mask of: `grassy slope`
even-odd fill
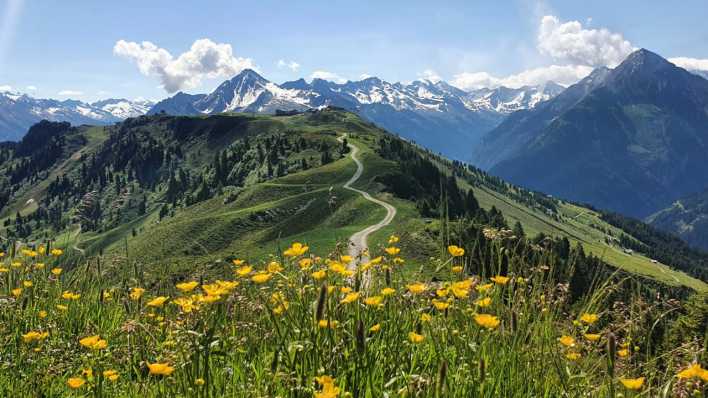
[[[193,273],[195,269],[207,269],[229,257],[261,258],[296,240],[306,242],[324,253],[336,250],[345,251],[343,246],[351,234],[381,219],[385,213],[382,208],[341,187],[355,171],[355,164],[348,157],[324,166],[249,186],[234,202],[225,204],[223,195],[178,211],[175,216],[159,221],[157,216],[158,204],[145,216],[101,234],[88,233],[77,236],[76,230],[63,234],[58,241],[68,246],[76,245],[94,252],[101,250],[115,256],[125,256],[126,243],[130,259],[149,264],[159,264],[159,273]],[[356,185],[395,205],[398,209],[398,214],[391,225],[372,235],[369,243],[372,248],[384,245],[387,237],[393,233],[406,236],[406,241],[416,248],[412,261],[424,264],[428,257],[439,254],[439,243],[430,240],[439,223],[435,220],[423,220],[411,202],[394,198],[380,191],[384,188],[373,181],[375,176],[399,166],[378,156],[373,149],[381,132],[351,114],[346,114],[344,120],[311,123],[304,116],[278,117],[256,116],[249,128],[269,131],[291,129],[307,137],[326,138],[334,144],[337,134],[349,133],[351,142],[361,148],[360,156],[365,166],[364,173]],[[605,230],[618,230],[600,220],[597,214],[587,209],[568,204],[561,205],[562,223],[543,213],[529,208],[489,188],[475,188],[475,194],[483,208],[498,207],[511,224],[519,220],[529,236],[540,232],[555,236],[565,236],[575,243],[582,243],[585,249],[615,266],[674,285],[684,285],[699,290],[708,290],[708,285],[662,264],[656,264],[638,254],[629,255],[604,242]],[[222,137],[225,142],[197,142],[191,150],[208,159],[232,137]],[[91,151],[105,138],[96,128],[85,131],[90,145],[82,151]],[[53,171],[52,176],[66,171],[74,162],[69,160]],[[41,184],[27,190],[33,192],[43,189]],[[134,229],[138,236],[131,236]]]
[[[606,262],[617,267],[658,280],[670,285],[685,285],[697,290],[708,290],[708,285],[701,281],[661,263],[653,263],[652,260],[637,253],[627,254],[619,246],[606,244],[604,240],[606,233],[602,230],[613,230],[616,237],[620,234],[618,229],[601,220],[598,214],[594,211],[564,202],[559,210],[563,216],[563,223],[559,222],[539,211],[530,209],[489,189],[481,188],[474,191],[482,207],[489,208],[496,206],[505,216],[510,223],[520,221],[528,235],[534,235],[540,232],[555,236],[566,236],[572,243],[581,243],[587,252],[591,253],[601,258]]]
[[[50,183],[55,180],[56,177],[71,171],[77,166],[82,155],[95,150],[107,137],[103,127],[97,126],[95,127],[89,127],[82,131],[81,135],[86,138],[87,142],[84,146],[77,148],[70,147],[64,160],[58,166],[54,167],[48,175],[38,183],[28,187],[11,203],[0,212],[0,223],[10,216],[14,216],[18,211],[24,216],[37,210],[37,205],[36,198],[43,196]],[[30,199],[35,199],[29,203]]]

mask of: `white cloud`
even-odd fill
[[[26,90],[31,91],[36,91],[39,89],[36,86],[32,85],[28,85],[27,87],[26,85]]]
[[[280,68],[287,68],[294,72],[298,71],[300,67],[300,64],[294,61],[288,61],[281,59],[277,62],[277,67]]]
[[[549,57],[560,63],[526,70],[509,76],[496,76],[484,71],[478,72],[465,72],[455,75],[452,84],[466,90],[478,89],[484,87],[492,88],[502,86],[516,88],[528,85],[537,85],[552,81],[564,85],[571,85],[588,75],[595,67],[606,66],[613,67],[620,63],[636,48],[619,33],[614,33],[604,28],[597,29],[585,27],[578,21],[561,22],[557,17],[547,14],[540,18],[536,48],[540,55]],[[592,18],[587,18],[586,25],[592,23]]]
[[[8,85],[0,85],[0,93],[3,92],[9,92],[13,91],[13,90],[12,86]]]
[[[344,83],[348,80],[344,78],[335,73],[322,70],[317,70],[310,75],[310,79],[320,79],[324,80],[333,81],[337,83]]]
[[[58,94],[60,96],[81,96],[85,94],[81,91],[73,90],[61,90],[63,91],[59,91]]]
[[[676,57],[670,58],[668,60],[678,66],[688,70],[699,71],[708,71],[708,59],[699,59],[687,57]]]
[[[140,43],[120,40],[116,43],[113,49],[114,54],[128,59],[136,63],[142,75],[159,77],[163,87],[169,94],[185,88],[193,88],[199,86],[203,78],[231,77],[247,68],[256,69],[253,61],[249,58],[234,57],[231,45],[227,44],[218,44],[208,39],[201,39],[195,41],[189,50],[175,58],[166,50],[148,41]]]
[[[427,69],[422,72],[418,73],[418,77],[422,79],[427,80],[433,83],[436,83],[442,80],[440,76],[434,71],[430,69]]]
[[[605,28],[597,29],[585,29],[580,21],[569,21],[562,24],[556,16],[546,15],[541,20],[538,36],[537,48],[541,54],[550,56],[555,60],[569,63],[596,67],[601,66],[615,66],[624,60],[629,54],[635,50],[634,46],[620,34],[611,32]]]
[[[569,85],[574,83],[583,78],[593,71],[593,67],[582,65],[567,65],[563,66],[555,65],[550,66],[531,69],[515,74],[503,77],[497,77],[485,72],[475,72],[471,73],[467,72],[455,75],[451,84],[464,90],[472,90],[485,87],[492,88],[503,86],[513,88],[517,88],[528,85],[539,85],[551,81],[555,82],[562,85]]]

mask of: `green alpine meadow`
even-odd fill
[[[704,2],[688,0],[679,4],[599,0],[591,3],[514,0],[507,2],[348,2],[213,1],[202,3],[127,0],[115,3],[0,0],[0,397],[174,398],[708,398],[708,56],[701,38],[708,37]]]

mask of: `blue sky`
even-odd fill
[[[242,67],[253,66],[266,77],[277,82],[312,76],[357,80],[363,75],[374,75],[390,81],[408,81],[422,77],[441,78],[464,88],[500,85],[519,85],[552,78],[567,85],[600,64],[615,65],[631,48],[645,47],[667,57],[684,57],[680,62],[698,69],[708,68],[708,25],[705,21],[708,5],[704,0],[686,0],[677,6],[665,1],[452,1],[446,2],[414,1],[245,1],[132,1],[106,2],[88,1],[0,0],[0,86],[40,97],[93,99],[111,97],[162,99],[177,89],[189,92],[207,92]],[[143,42],[150,41],[154,46],[146,47]],[[544,39],[538,37],[545,28]]]

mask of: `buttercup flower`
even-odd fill
[[[478,314],[474,316],[475,322],[479,325],[485,328],[490,329],[494,329],[500,324],[500,320],[495,316],[487,314]]]
[[[426,337],[422,335],[415,332],[409,332],[408,337],[410,342],[417,344],[423,342],[425,338]]]
[[[464,255],[466,251],[462,248],[455,245],[451,245],[449,246],[448,247],[448,251],[451,256],[455,257],[459,257]]]
[[[299,256],[303,254],[309,250],[309,247],[298,242],[296,242],[291,245],[291,247],[284,251],[284,255],[290,257],[294,257]]]
[[[630,390],[639,390],[643,386],[645,379],[644,377],[641,377],[637,378],[620,378],[620,382],[622,383],[624,387]]]
[[[153,364],[148,363],[149,373],[151,375],[169,376],[176,370],[167,363],[151,363]]]

